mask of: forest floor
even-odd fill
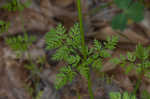
[[[44,37],[47,32],[52,28],[57,26],[57,24],[62,23],[66,29],[70,29],[78,20],[77,9],[75,0],[31,0],[32,2],[29,8],[25,8],[23,12],[9,12],[0,10],[0,20],[10,21],[10,26],[7,32],[1,34],[0,39],[0,99],[34,99],[33,96],[41,95],[40,94],[42,91],[42,95],[35,99],[77,99],[77,91],[79,91],[82,99],[89,99],[87,87],[87,82],[85,79],[81,79],[77,78],[72,83],[67,85],[58,91],[54,87],[54,82],[59,69],[59,68],[65,64],[62,62],[51,61],[51,57],[55,50],[51,50],[49,51],[45,50],[45,41]],[[138,23],[134,23],[128,24],[127,28],[121,33],[112,29],[110,25],[111,20],[114,15],[118,12],[118,8],[114,5],[109,6],[105,8],[99,8],[99,7],[113,0],[82,0],[82,6],[84,23],[84,27],[86,42],[90,46],[92,41],[95,39],[104,42],[108,36],[116,35],[119,36],[119,42],[116,49],[112,53],[112,57],[119,57],[121,53],[125,56],[128,51],[134,51],[138,43],[142,43],[145,47],[150,45],[150,6],[145,9],[144,18],[142,22]],[[134,71],[126,75],[121,67],[115,65],[107,60],[106,59],[103,63],[102,73],[103,72],[107,73],[103,78],[100,73],[95,71],[91,72],[92,84],[93,91],[96,99],[109,99],[109,93],[113,91],[122,92],[126,91],[131,92],[133,91],[135,83],[137,76]],[[15,53],[11,49],[5,42],[6,37],[11,37],[19,35],[23,35],[24,31],[22,27],[22,20],[23,18],[25,32],[26,30],[29,35],[34,35],[37,39],[29,50],[31,55],[34,61],[40,61],[38,57],[42,57],[44,59],[44,63],[37,64],[37,68],[42,68],[37,76],[34,76],[34,78],[30,78],[32,73],[25,68],[24,67],[27,62],[26,54],[18,59]],[[145,79],[140,86],[137,95],[139,98],[143,90],[145,90],[150,93],[150,79]],[[0,0],[1,3],[0,6],[6,1],[4,0]],[[145,0],[146,3],[150,5],[149,1]],[[26,0],[20,0],[23,2]],[[94,9],[97,8],[97,10]]]

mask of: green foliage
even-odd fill
[[[102,60],[98,59],[97,60],[93,60],[93,62],[92,67],[98,70],[101,70],[102,66]]]
[[[62,68],[57,76],[56,83],[56,89],[58,89],[62,87],[68,83],[68,82],[72,82],[73,79],[76,75],[76,73],[79,73],[87,79],[88,79],[89,75],[90,67],[92,67],[92,68],[100,71],[102,66],[102,62],[104,58],[107,58],[111,56],[111,55],[109,52],[109,50],[113,50],[115,47],[118,40],[118,38],[116,37],[111,37],[107,38],[107,42],[104,43],[105,46],[103,48],[101,44],[98,40],[94,40],[94,43],[93,48],[88,48],[88,46],[86,46],[86,50],[87,54],[88,55],[86,60],[83,60],[83,57],[81,47],[81,37],[78,24],[76,24],[72,27],[68,33],[66,33],[66,31],[64,27],[60,24],[55,28],[57,29],[51,29],[50,32],[47,33],[45,37],[47,46],[46,47],[47,50],[56,49],[56,53],[54,55],[53,53],[52,59],[58,61],[65,61],[67,65],[67,66]]]
[[[138,59],[143,60],[141,61],[148,59],[150,50],[149,48],[145,48],[140,44],[138,44],[136,48],[135,55]]]
[[[128,52],[127,55],[127,57],[130,62],[134,62],[136,59],[136,55],[135,57],[132,53]]]
[[[107,43],[106,42],[104,43],[106,49],[110,49],[110,50],[113,50],[115,47],[118,41],[118,37],[117,36],[113,36],[112,38],[110,37],[107,38]],[[112,39],[112,38],[114,38]]]
[[[34,98],[37,99],[41,99],[42,94],[43,96],[43,91],[40,91],[36,97]]]
[[[50,32],[47,33],[45,37],[47,46],[47,50],[48,48],[49,50],[54,48],[58,48],[58,47],[62,46],[63,42],[63,38],[67,38],[66,37],[65,33],[66,31],[62,25],[60,23],[57,27],[57,29],[51,29]]]
[[[12,1],[5,4],[0,8],[7,10],[8,11],[23,11],[25,7],[26,8],[30,6],[30,1],[28,0],[24,3],[23,4],[19,2],[21,1],[18,0],[12,0]]]
[[[20,36],[20,35],[16,37],[10,37],[6,38],[5,42],[9,45],[12,50],[19,54],[21,54],[26,51],[28,50],[28,49],[36,39],[34,36],[30,36],[30,38],[25,32],[24,36]]]
[[[34,94],[34,90],[36,90],[29,85],[27,84],[24,85],[25,88],[32,97],[32,99],[41,99],[42,94],[43,96],[43,91],[40,91],[36,94],[38,95],[32,95]]]
[[[84,62],[77,67],[77,69],[81,75],[85,77],[87,80],[89,76],[89,68],[85,60]]]
[[[109,61],[112,63],[116,64],[116,65],[120,63],[121,61],[121,60],[117,58],[113,58]]]
[[[143,91],[142,92],[141,99],[150,99],[150,94],[145,90]]]
[[[137,69],[136,67],[137,73],[141,74],[144,73],[144,75],[145,75],[150,72],[149,68],[150,66],[150,59],[149,61],[150,55],[150,51],[149,47],[145,48],[140,44],[138,46],[137,44],[136,50],[134,54],[137,58],[138,59],[140,60],[140,63],[137,64]]]
[[[117,59],[117,64],[119,64],[123,67],[124,67],[127,73],[134,69],[138,72],[136,73],[142,74],[143,72],[146,76],[147,72],[149,75],[150,69],[149,71],[150,65],[150,59],[149,61],[150,55],[150,49],[149,47],[145,48],[140,44],[138,44],[134,53],[133,51],[132,53],[130,52],[127,53],[127,59],[124,58],[123,61],[121,57],[124,57],[122,56],[118,59]],[[139,61],[135,63],[136,60],[137,60]],[[112,62],[115,62],[116,63],[115,61]]]
[[[114,0],[115,4],[121,9],[127,9],[129,6],[132,0],[119,0],[121,1],[117,0]]]
[[[38,65],[34,64],[33,64],[29,63],[31,64],[27,64],[23,67],[26,69],[30,71],[31,73],[30,77],[33,78],[37,77],[39,74],[37,73],[40,73],[41,69],[42,71],[42,67],[40,68],[36,66]]]
[[[37,60],[37,63],[42,65],[46,63],[46,56],[44,54],[43,56],[39,56]]]
[[[109,93],[109,95],[110,99],[136,99],[136,96],[135,95],[131,95],[126,92],[125,91],[122,95],[120,92],[113,92]]]
[[[128,20],[126,16],[125,15],[121,13],[122,14],[119,14],[113,17],[112,22],[112,28],[116,30],[117,29],[124,30],[126,26]]]
[[[28,80],[32,82],[33,84],[34,85],[31,84],[27,86],[28,91],[32,97],[32,99],[40,99],[43,92],[39,90],[40,81],[41,77],[40,79],[40,74],[42,70],[43,67],[42,66],[38,67],[38,66],[32,59],[28,60],[31,62],[29,63],[24,65],[24,68],[29,71],[29,75]]]
[[[29,73],[28,80],[32,82],[32,83],[31,83],[27,86],[26,87],[29,93],[32,97],[32,99],[40,99],[41,95],[42,95],[42,91],[39,90],[40,80],[41,79],[40,76],[40,72],[41,72],[43,67],[42,66],[38,67],[38,66],[30,57],[29,61],[30,63],[24,65],[24,68],[29,71]],[[33,85],[31,84],[33,83]]]
[[[19,35],[20,36],[10,37],[6,38],[5,41],[13,51],[15,51],[19,58],[24,52],[25,52],[29,53],[27,54],[27,58],[29,62],[29,63],[24,65],[24,68],[28,70],[30,74],[28,80],[29,80],[33,81],[34,85],[30,85],[26,86],[26,87],[31,95],[35,94],[36,89],[37,90],[40,78],[39,75],[40,71],[41,73],[42,67],[39,68],[38,66],[32,59],[29,52],[28,51],[29,48],[33,43],[36,39],[35,36],[29,36],[25,33],[23,36]],[[41,60],[38,62],[42,63],[43,61]],[[35,86],[34,87],[34,88],[31,87]]]
[[[140,44],[138,44],[134,52],[130,53],[132,52],[128,52],[126,56],[121,55],[120,58],[115,59],[111,59],[111,62],[115,63],[117,65],[119,64],[121,66],[125,69],[125,74],[127,74],[131,72],[133,71],[131,70],[136,70],[136,73],[139,75],[138,80],[139,81],[141,81],[144,76],[149,78],[150,76],[149,77],[150,71],[150,47],[144,47]],[[136,89],[136,90],[138,89],[140,84],[139,83]]]
[[[24,87],[25,89],[29,94],[30,95],[32,96],[34,92],[34,90],[29,84],[25,84]]]
[[[122,10],[122,13],[120,13],[117,15],[113,17],[112,22],[112,27],[113,29],[117,29],[124,30],[126,27],[128,19],[130,19],[134,21],[135,22],[140,22],[144,17],[144,5],[137,1],[135,2],[131,0],[114,0],[114,2],[117,6],[119,8]]]
[[[109,95],[110,99],[121,99],[121,94],[118,92],[113,92],[109,93]]]
[[[10,22],[7,22],[0,20],[0,33],[7,32],[10,25]]]
[[[60,73],[55,76],[57,76],[55,85],[56,87],[56,89],[58,89],[62,87],[68,82],[72,82],[72,81],[76,74],[76,72],[74,72],[70,66],[66,66],[66,67],[61,68]]]

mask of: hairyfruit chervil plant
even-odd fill
[[[87,45],[85,45],[86,59],[84,59],[81,42],[81,37],[79,27],[78,23],[73,26],[67,34],[66,31],[64,27],[60,24],[55,28],[57,29],[51,29],[50,32],[47,33],[45,37],[47,46],[46,50],[56,49],[56,53],[52,55],[52,60],[59,61],[64,61],[66,62],[66,66],[62,67],[59,74],[57,74],[56,82],[55,85],[56,89],[58,89],[70,82],[71,83],[73,79],[79,75],[81,75],[87,79],[88,80],[89,80],[90,72],[92,69],[101,70],[103,59],[110,57],[111,57],[111,55],[108,50],[113,50],[119,38],[115,37],[110,38],[112,37],[107,38],[107,42],[104,43],[105,46],[103,48],[102,45],[99,41],[95,40],[94,41],[94,47],[89,49]],[[89,89],[89,93],[91,94],[92,89]],[[91,82],[90,80],[90,86],[87,88],[91,88]],[[91,99],[95,98],[93,97],[95,96],[91,96]]]
[[[101,43],[96,40],[94,40],[94,47],[92,48],[88,48],[88,47],[85,43],[84,33],[81,9],[81,4],[80,0],[77,0],[77,3],[78,13],[80,25],[76,24],[73,26],[67,34],[66,31],[64,27],[60,24],[55,28],[57,29],[51,29],[50,32],[47,33],[45,37],[47,46],[47,50],[56,49],[56,53],[52,56],[52,59],[58,61],[65,61],[67,65],[61,68],[59,74],[57,74],[56,82],[55,85],[56,89],[58,89],[62,87],[68,83],[68,82],[72,82],[72,81],[77,75],[81,75],[87,79],[88,83],[88,89],[90,97],[90,99],[94,99],[94,95],[92,89],[90,74],[90,72],[93,68],[94,69],[100,70],[102,66],[102,62],[104,58],[107,58],[111,56],[108,50],[113,50],[118,40],[118,37],[115,37],[109,38],[106,40],[108,41],[103,44],[106,46],[102,47]]]
[[[135,51],[131,53],[130,51],[129,53],[128,51],[127,56],[120,55],[120,58],[115,58],[111,60],[113,63],[118,64],[125,69],[125,74],[127,74],[131,72],[132,70],[136,70],[136,72],[138,75],[137,82],[135,86],[134,92],[133,93],[135,94],[140,86],[140,85],[145,77],[146,77],[150,78],[149,74],[150,76],[150,47],[146,47],[146,48],[144,47],[140,44],[138,44]]]

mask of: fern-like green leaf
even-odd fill
[[[118,37],[117,36],[113,36],[111,37],[107,37],[107,43],[103,43],[105,44],[105,48],[108,49],[113,50],[116,46],[118,42]]]
[[[101,49],[100,55],[101,57],[106,58],[111,57],[111,55],[108,51],[103,49],[102,51]]]
[[[69,33],[68,37],[70,38],[71,44],[72,47],[80,50],[81,48],[81,39],[80,35],[79,24],[76,23],[70,30]]]
[[[118,92],[113,92],[109,93],[109,95],[110,99],[121,99],[121,94]]]
[[[66,67],[61,68],[60,73],[56,75],[55,85],[56,89],[60,89],[62,87],[68,83],[66,82],[72,82],[72,81],[76,74],[76,72],[72,71],[71,67],[70,66],[66,66]]]
[[[56,75],[55,86],[56,89],[60,89],[62,87],[67,83],[67,79],[68,79],[66,75],[64,73],[60,73]]]
[[[66,61],[68,64],[72,64],[74,68],[75,66],[76,68],[76,66],[80,61],[81,59],[79,55],[74,56],[70,55],[66,60]]]
[[[94,50],[99,51],[100,51],[102,47],[100,42],[98,40],[94,40]]]
[[[133,54],[129,52],[127,53],[127,57],[130,62],[134,62],[136,60],[136,56]]]
[[[101,70],[102,66],[102,60],[98,59],[96,61],[95,59],[92,65],[92,67],[96,69],[97,70]]]
[[[64,61],[68,59],[70,53],[68,47],[66,46],[62,46],[64,47],[59,48],[56,52],[52,57],[53,60],[55,60],[59,61],[64,60]]]
[[[8,11],[23,11],[25,7],[26,8],[29,7],[31,3],[29,0],[26,0],[26,2],[22,3],[20,1],[16,0],[12,0],[12,1],[5,3],[7,4],[2,5],[2,7],[0,8],[4,9]]]
[[[123,95],[123,97],[121,98],[126,99],[136,99],[136,96],[135,95],[131,95],[127,93],[129,92],[124,92]]]
[[[149,56],[149,49],[144,48],[141,44],[138,44],[136,48],[135,55],[136,53],[136,57],[142,60],[146,60]]]
[[[10,37],[6,38],[6,40],[5,40],[7,44],[11,47],[12,50],[17,51],[24,52],[28,50],[28,49],[36,39],[35,36],[30,36],[30,37],[26,34],[24,34],[24,36]]]
[[[60,24],[55,28],[57,29],[54,29],[54,28],[50,30],[51,31],[47,33],[45,37],[47,46],[48,51],[50,49],[58,48],[62,46],[64,41],[63,40],[67,38],[66,34],[65,33],[66,31],[64,27]]]
[[[128,94],[128,92],[124,92],[122,95],[120,92],[113,92],[109,93],[109,95],[110,99],[136,99],[136,96],[134,95]]]
[[[87,80],[89,76],[89,68],[86,64],[88,63],[83,62],[85,63],[80,64],[77,69],[82,76],[84,76]]]
[[[7,32],[10,25],[10,22],[7,22],[0,20],[0,33]]]

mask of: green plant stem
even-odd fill
[[[82,99],[81,98],[79,91],[77,89],[77,95],[78,99]]]
[[[140,86],[141,85],[144,72],[144,68],[142,68],[142,70],[140,74],[140,76],[135,86],[135,88],[133,92],[133,94],[137,94],[136,93]]]
[[[90,95],[90,99],[94,99],[94,95],[92,89],[92,87],[91,78],[89,74],[88,81],[88,91]]]
[[[133,92],[133,94],[136,94],[137,91],[141,83],[141,82],[142,81],[138,80],[135,86],[135,88]]]
[[[85,39],[83,25],[83,19],[81,18],[83,18],[82,14],[81,10],[82,12],[81,5],[81,1],[79,0],[77,0],[78,16],[80,25],[81,41],[81,46],[82,44],[81,48],[82,46],[82,52],[84,59],[83,61],[86,61],[87,60],[87,56],[85,43]],[[88,79],[88,90],[90,95],[90,99],[94,99],[94,95],[92,89],[91,79],[90,76],[90,70],[88,74],[89,75],[87,81]]]
[[[85,61],[87,58],[87,56],[85,44],[84,32],[83,25],[83,19],[82,14],[81,10],[82,12],[81,6],[81,2],[82,1],[78,0],[77,1],[78,15],[80,26],[81,42],[82,48],[82,53]]]

